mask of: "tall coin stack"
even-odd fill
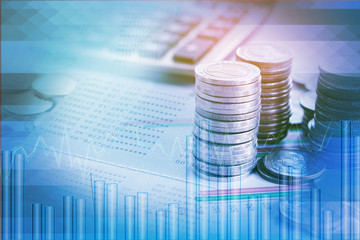
[[[257,137],[260,114],[261,101],[260,97],[261,91],[261,80],[260,69],[255,66],[250,64],[230,61],[221,61],[198,65],[195,70],[196,84],[196,95],[195,103],[196,107],[193,133],[194,137],[193,155],[196,160],[196,170],[205,175],[218,178],[222,177],[247,176],[253,169],[256,165],[257,155]]]
[[[285,48],[271,45],[261,44],[252,44],[237,49],[236,54],[237,61],[247,62],[257,66],[261,69],[262,82],[261,89],[262,87],[261,100],[262,104],[260,126],[259,124],[258,142],[270,144],[276,143],[286,137],[289,125],[289,119],[291,115],[290,102],[290,92],[292,84],[289,76],[291,71],[292,53]]]
[[[324,157],[327,167],[338,167],[341,159],[341,148],[344,141],[350,143],[348,136],[344,135],[347,131],[355,141],[352,141],[350,151],[360,152],[360,93],[360,59],[349,61],[340,57],[334,57],[319,65],[319,73],[317,89],[317,96],[315,110],[315,116],[309,130],[309,135],[310,143],[313,149],[321,152],[320,156]],[[349,124],[342,124],[342,121],[348,121]],[[354,165],[359,162],[353,161]]]

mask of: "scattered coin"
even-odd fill
[[[74,79],[64,75],[50,74],[49,75],[45,75],[38,78],[34,80],[32,84],[32,88],[37,92],[45,97],[48,97],[63,96],[67,95],[76,87],[77,83]]]
[[[37,96],[36,96],[34,92],[30,90],[24,92],[11,94],[7,99],[6,103],[3,103],[5,109],[10,112],[15,114],[22,115],[32,115],[39,114],[45,112],[49,110],[54,106],[54,102],[50,100],[48,100],[42,99]]]
[[[292,178],[305,179],[310,179],[312,180],[318,178],[323,173],[324,169],[324,162],[308,152],[298,150],[282,149],[284,150],[275,151],[267,155],[263,159],[264,167],[275,176],[285,177],[288,179]]]

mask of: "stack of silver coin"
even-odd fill
[[[350,135],[353,140],[360,138],[360,77],[360,57],[356,60],[347,60],[341,57],[335,57],[319,64],[319,73],[317,89],[317,95],[314,120],[309,125],[310,129],[309,136],[311,147],[316,151],[321,151],[320,155],[327,159],[326,164],[330,167],[337,167],[341,158],[341,147],[344,140],[350,143]],[[350,148],[359,148],[354,150],[360,152],[360,146],[356,146],[360,141],[352,141]]]
[[[317,159],[316,156],[303,150],[282,149],[284,150],[275,151],[267,155],[260,160],[257,164],[257,169],[260,176],[266,180],[274,183],[288,185],[296,185],[306,183],[315,179],[321,176],[325,170],[324,163],[321,159]]]
[[[193,129],[194,138],[193,155],[196,160],[196,170],[203,174],[214,177],[224,177],[245,176],[249,174],[256,165],[257,155],[257,137],[260,114],[261,101],[260,97],[261,91],[261,80],[260,69],[255,66],[250,64],[230,61],[221,61],[202,64],[197,66],[195,70],[196,84],[194,130]]]
[[[286,48],[264,44],[252,44],[237,49],[236,54],[236,60],[253,64],[260,68],[262,77],[262,89],[261,98],[262,104],[260,125],[259,127],[258,142],[270,144],[276,143],[286,137],[289,125],[289,119],[291,115],[290,103],[289,102],[292,83],[289,77],[291,71],[292,55]]]

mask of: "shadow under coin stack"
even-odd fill
[[[195,138],[193,149],[193,155],[196,159],[195,164],[196,170],[209,177],[215,177],[220,180],[223,177],[247,176],[253,169],[256,165],[257,159],[257,137],[261,103],[260,95],[261,91],[261,81],[260,70],[256,66],[245,63],[226,61],[222,61],[198,65],[195,70],[196,84],[196,96],[195,103],[196,107],[193,133]]]
[[[314,119],[310,125],[309,134],[310,143],[313,150],[320,151],[320,155],[326,162],[327,168],[340,167],[341,153],[342,143],[350,143],[349,138],[355,139],[360,137],[360,59],[348,61],[340,57],[335,57],[319,65],[319,73],[317,89],[317,96],[315,110],[315,115]],[[352,141],[350,145],[351,149],[344,149],[347,151],[359,151],[360,146],[356,146],[356,141]],[[342,121],[348,121],[351,125],[343,125],[343,132],[342,129]],[[348,135],[343,135],[348,131]]]
[[[274,144],[286,137],[289,126],[289,119],[291,115],[290,102],[290,92],[292,84],[289,76],[291,71],[292,55],[286,48],[263,44],[252,44],[237,49],[236,55],[237,61],[247,62],[255,65],[260,68],[262,77],[261,94],[261,100],[262,104],[260,126],[259,124],[258,142],[261,143]]]

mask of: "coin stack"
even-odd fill
[[[319,73],[317,89],[317,95],[314,120],[310,127],[309,136],[310,142],[312,149],[323,152],[322,156],[326,159],[328,167],[336,166],[341,158],[341,151],[342,141],[347,136],[343,136],[344,131],[348,131],[354,140],[360,137],[360,84],[360,71],[359,60],[350,62],[340,57],[334,57],[319,65]],[[342,121],[352,122],[347,126],[343,125],[343,132],[342,129]],[[355,148],[355,142],[350,147]]]
[[[257,169],[260,176],[266,180],[274,183],[288,185],[297,185],[309,182],[321,176],[325,169],[323,161],[316,158],[316,156],[305,151],[300,150],[282,149],[284,150],[275,151],[267,155],[257,162]]]
[[[290,103],[289,102],[292,83],[289,77],[291,71],[292,55],[286,48],[264,44],[254,44],[238,48],[236,52],[236,57],[237,61],[247,62],[257,66],[261,69],[262,82],[261,89],[262,87],[261,100],[262,104],[260,126],[259,124],[258,142],[270,144],[276,143],[286,137],[289,125],[289,119],[291,115]]]
[[[194,130],[193,129],[194,138],[193,155],[196,159],[195,164],[196,170],[209,177],[222,178],[248,175],[256,165],[257,155],[257,137],[260,114],[261,101],[260,97],[261,91],[261,80],[260,69],[255,66],[250,64],[230,61],[221,61],[198,65],[195,70],[196,84]]]

